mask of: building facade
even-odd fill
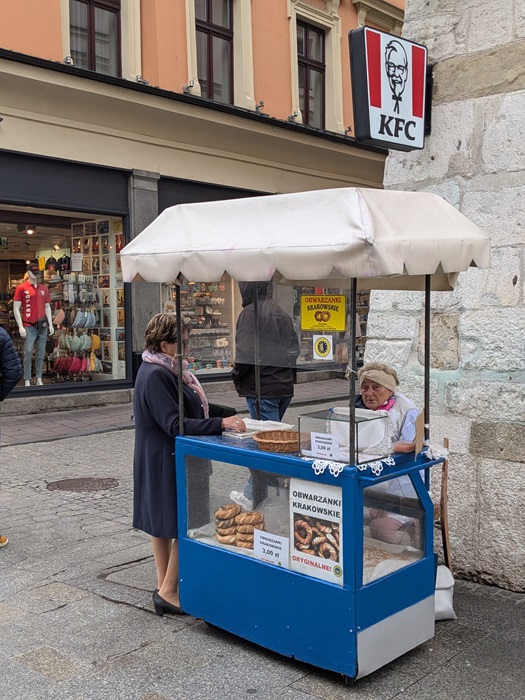
[[[274,0],[265,3],[248,0],[34,0],[4,0],[0,40],[0,321],[11,330],[21,354],[27,349],[12,312],[13,299],[25,281],[27,262],[37,261],[57,332],[46,340],[42,385],[33,386],[39,373],[37,356],[21,392],[84,392],[132,385],[134,356],[140,350],[146,321],[159,310],[172,308],[172,289],[145,284],[123,285],[120,269],[119,250],[165,208],[179,203],[346,186],[382,187],[386,150],[361,147],[353,138],[348,31],[364,23],[400,34],[404,3],[399,0]],[[202,375],[227,376],[232,357],[231,338],[239,297],[231,280],[223,279],[216,285],[187,284],[187,309],[195,318],[196,371]]]
[[[406,190],[431,191],[444,197],[489,234],[492,241],[492,269],[463,272],[454,294],[433,294],[432,328],[431,421],[433,442],[450,437],[449,509],[454,568],[458,573],[516,591],[525,591],[525,523],[522,515],[525,486],[525,325],[524,280],[525,157],[523,152],[525,96],[525,6],[511,0],[500,0],[491,3],[408,0],[403,36],[427,46],[434,74],[432,132],[423,151],[388,155],[384,187]],[[367,359],[381,358],[403,368],[402,390],[422,402],[421,300],[418,295],[405,293],[374,294],[368,324]]]

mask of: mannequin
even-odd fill
[[[13,313],[19,329],[20,335],[24,340],[24,352],[23,365],[25,386],[30,386],[33,350],[36,345],[36,356],[35,360],[36,382],[39,386],[43,385],[42,378],[42,373],[47,334],[53,335],[52,314],[48,287],[39,283],[39,277],[40,271],[37,263],[30,263],[27,268],[27,280],[18,286],[15,291],[13,305]]]

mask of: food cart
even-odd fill
[[[315,411],[300,417],[295,444],[270,447],[270,438],[199,437],[180,436],[176,439],[181,605],[191,615],[273,651],[342,674],[348,682],[364,676],[433,637],[436,558],[433,549],[433,506],[427,490],[429,468],[444,461],[425,448],[408,454],[390,454],[386,417],[360,415],[355,408],[355,381],[349,381],[349,404],[338,411]],[[458,274],[470,266],[489,267],[489,238],[444,200],[432,194],[346,188],[212,203],[179,205],[165,211],[121,252],[124,281],[172,282],[177,279],[216,281],[226,272],[239,281],[312,284],[330,288],[351,287],[349,319],[353,318],[357,288],[422,290],[425,295],[425,386],[424,437],[429,441],[430,295],[433,290],[452,291]],[[403,522],[403,539],[391,543],[377,534],[372,519],[378,515]],[[229,499],[230,490],[246,481],[250,474],[254,485],[254,507],[247,513]],[[350,371],[356,371],[355,328],[349,332]]]

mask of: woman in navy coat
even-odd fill
[[[177,501],[175,469],[175,438],[179,433],[178,352],[187,353],[189,329],[188,321],[183,318],[183,333],[182,344],[177,339],[176,315],[172,314],[158,314],[151,319],[146,329],[143,360],[137,374],[134,393],[135,437],[134,466],[134,501],[133,526],[151,535],[159,589],[152,594],[155,610],[161,616],[166,613],[182,614],[178,589],[178,554]],[[209,418],[206,396],[197,378],[186,369],[187,364],[183,361],[184,435],[217,435],[228,429],[241,432],[246,429],[243,421],[237,416],[222,418]]]

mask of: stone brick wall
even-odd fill
[[[432,295],[431,437],[436,442],[448,435],[451,447],[449,501],[454,570],[457,574],[488,582],[517,591],[525,591],[525,307],[524,303],[525,191],[525,3],[517,0],[408,0],[402,36],[427,45],[434,72],[432,131],[424,150],[410,153],[391,152],[387,160],[385,183],[386,188],[436,192],[491,235],[493,253],[491,270],[472,269],[461,275],[455,292]],[[379,359],[389,361],[402,371],[402,390],[422,405],[422,299],[419,294],[375,292],[372,297],[366,360]]]

